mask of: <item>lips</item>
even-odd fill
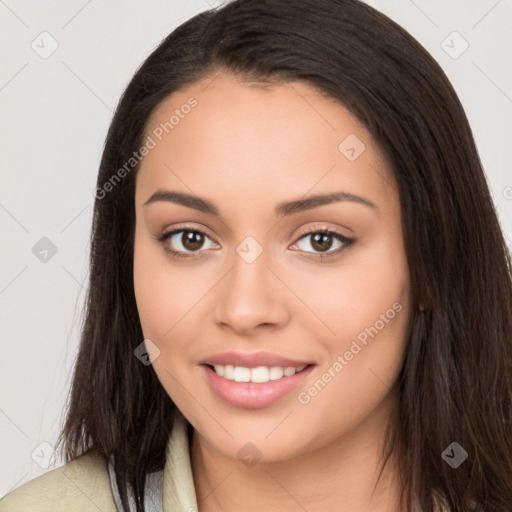
[[[248,368],[253,368],[263,366],[273,367],[277,366],[282,367],[293,367],[297,368],[303,366],[315,364],[313,361],[293,359],[268,352],[248,353],[236,352],[230,351],[213,355],[203,360],[201,364],[210,365],[229,365]]]
[[[220,376],[206,363],[201,366],[201,373],[204,377],[210,388],[223,402],[237,408],[246,409],[257,409],[266,407],[276,404],[285,399],[295,390],[303,386],[311,374],[316,370],[316,366],[312,364],[303,369],[302,371],[293,375],[264,383],[242,382],[233,381]]]

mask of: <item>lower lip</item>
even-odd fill
[[[216,374],[214,370],[207,365],[202,365],[207,380],[214,392],[222,399],[231,405],[242,408],[251,409],[262,408],[271,405],[279,400],[302,384],[307,377],[312,371],[315,365],[310,365],[300,372],[293,375],[276,380],[270,381],[264,383],[238,382],[227,379]]]

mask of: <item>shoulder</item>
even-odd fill
[[[58,468],[50,471],[28,482],[17,488],[0,500],[0,512],[62,512],[66,511],[81,512],[92,511],[115,512],[116,508],[113,500],[106,460],[88,453]]]

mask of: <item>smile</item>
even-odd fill
[[[314,368],[313,364],[297,367],[269,367],[263,366],[251,368],[228,365],[214,365],[202,364],[201,368],[210,387],[218,397],[227,403],[236,407],[251,409],[266,407],[282,399],[296,388],[301,385]]]
[[[245,382],[262,383],[272,381],[291,376],[303,370],[308,365],[303,365],[297,368],[293,367],[289,367],[271,366],[273,367],[262,366],[251,368],[229,365],[213,365],[213,368],[216,374],[226,379],[238,382]]]

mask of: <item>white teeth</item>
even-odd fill
[[[290,376],[294,375],[296,371],[294,367],[286,367],[284,370],[284,375],[286,376]]]
[[[251,382],[260,383],[268,382],[269,380],[269,369],[263,366],[261,367],[252,368],[250,372],[251,380],[250,378]]]
[[[229,380],[233,380],[237,382],[243,382],[264,383],[270,380],[276,380],[293,375],[298,372],[302,371],[307,365],[304,365],[297,368],[293,367],[270,367],[262,366],[253,368],[239,367],[235,367],[231,365],[214,365],[214,369],[216,374]]]
[[[237,382],[250,382],[251,378],[251,371],[249,368],[241,367],[235,367],[234,370],[234,376],[233,380]]]
[[[227,365],[225,366],[224,367],[224,377],[230,380],[234,380],[234,367],[231,365]]]
[[[284,369],[281,367],[271,367],[269,373],[269,380],[277,380],[283,377],[284,375]]]

